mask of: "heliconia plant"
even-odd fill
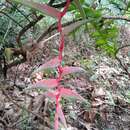
[[[30,7],[38,10],[45,14],[49,15],[58,19],[58,31],[60,34],[59,54],[58,56],[45,63],[42,65],[31,74],[35,74],[42,71],[43,71],[47,69],[53,68],[57,69],[58,73],[58,76],[54,79],[43,79],[31,85],[32,88],[42,88],[49,89],[48,91],[44,93],[44,95],[54,101],[55,101],[56,105],[55,120],[54,130],[58,130],[59,126],[59,120],[60,118],[60,122],[65,126],[63,127],[67,128],[67,124],[61,107],[60,101],[62,97],[72,97],[78,99],[82,101],[84,101],[86,100],[77,93],[77,92],[72,90],[68,88],[65,88],[61,83],[63,76],[66,76],[64,75],[80,72],[85,72],[85,70],[84,69],[80,67],[66,66],[63,67],[62,64],[63,57],[64,43],[64,35],[71,31],[75,28],[81,25],[87,21],[85,21],[77,22],[76,24],[69,28],[65,28],[63,31],[61,21],[64,15],[65,15],[70,4],[70,0],[67,0],[66,4],[62,12],[56,9],[45,4],[41,4],[37,3],[27,0],[13,0],[13,1],[21,3]],[[75,0],[77,1],[79,0]]]

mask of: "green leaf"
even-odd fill
[[[69,25],[65,27],[64,26],[63,32],[66,36],[67,35],[79,27],[89,21],[86,19],[84,20],[78,21]]]
[[[74,11],[75,13],[76,9],[76,7],[73,3],[71,4],[70,5],[68,11]]]
[[[96,18],[100,18],[101,16],[101,10],[94,10],[94,9],[90,7],[86,7],[84,8],[85,12],[85,13],[87,17]]]
[[[97,45],[103,45],[107,43],[107,41],[103,39],[98,39],[96,42]]]
[[[81,15],[85,20],[86,16],[86,15],[84,10],[79,0],[74,0],[74,2],[76,6],[79,10]]]

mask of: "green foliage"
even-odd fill
[[[84,9],[83,9],[82,5],[84,1],[82,0],[83,1],[75,0],[74,2],[76,6],[79,10],[81,15],[84,19],[86,18]]]
[[[77,12],[77,10],[75,10],[75,6],[73,5],[71,5],[70,10],[71,11],[74,13],[76,18],[78,19],[82,17],[84,18],[83,13],[84,11],[86,15],[85,17],[91,22],[88,22],[86,27],[87,31],[89,31],[92,38],[95,39],[96,48],[102,49],[104,51],[111,56],[114,56],[117,49],[117,40],[118,30],[116,26],[112,20],[109,20],[103,19],[103,14],[102,16],[103,9],[94,9],[94,8],[87,5],[86,4],[83,0],[82,3],[82,7],[81,4],[78,5],[78,9],[79,7],[80,13]],[[81,10],[80,10],[81,8],[83,9]]]
[[[95,40],[97,49],[98,48],[100,48],[106,51],[106,53],[107,53],[112,56],[114,56],[115,53],[117,48],[117,41],[116,43],[117,39],[116,40],[118,32],[118,31],[116,27],[117,26],[112,25],[114,24],[109,21],[108,20],[108,24],[107,21],[101,21],[97,23],[97,22],[92,23],[93,28],[94,26],[94,30],[91,34],[91,35]],[[103,23],[103,25],[101,25],[102,23],[100,22],[106,22],[105,23],[105,24]]]
[[[90,7],[85,7],[87,6],[84,7],[85,13],[87,18],[95,18],[99,19],[101,16],[101,10],[96,10]]]

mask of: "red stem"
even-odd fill
[[[60,33],[60,38],[61,36],[60,40],[59,53],[60,66],[58,68],[59,77],[58,78],[59,82],[62,78],[62,61],[63,57],[64,43],[64,35],[62,31],[62,26],[61,22],[62,18],[65,14],[66,13],[70,3],[70,0],[67,0],[67,1],[66,5],[64,9],[60,14],[59,18],[58,19],[58,30]]]
[[[62,71],[63,73],[62,62],[63,57],[62,53],[63,55],[64,43],[64,35],[62,31],[62,26],[61,22],[62,18],[65,14],[69,6],[70,2],[70,0],[67,0],[67,1],[66,5],[64,9],[60,14],[58,20],[58,30],[60,34],[60,40],[59,51],[59,55],[60,65],[58,66],[58,70],[59,76],[57,80],[59,81],[57,82],[60,82],[62,78]],[[58,90],[58,94],[56,96],[56,113],[58,113],[59,104],[60,98],[60,85],[58,85],[57,90]]]

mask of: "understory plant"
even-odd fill
[[[58,21],[58,31],[60,35],[59,52],[58,56],[45,63],[33,72],[33,74],[43,71],[47,69],[51,69],[55,68],[57,70],[58,74],[59,75],[55,78],[51,79],[43,79],[39,81],[32,85],[32,87],[39,88],[45,88],[49,90],[43,94],[45,95],[45,96],[50,98],[50,99],[55,101],[56,106],[55,115],[55,122],[54,129],[57,130],[58,130],[59,126],[59,121],[62,123],[65,128],[67,128],[65,117],[61,108],[61,106],[60,102],[62,98],[63,97],[67,96],[68,97],[74,97],[80,100],[84,101],[86,100],[77,93],[77,92],[67,88],[61,84],[62,79],[63,81],[63,76],[67,75],[68,74],[79,72],[84,72],[85,70],[79,67],[67,66],[62,66],[63,59],[64,41],[64,36],[66,32],[66,30],[63,31],[62,26],[62,19],[64,15],[65,15],[70,4],[70,0],[67,0],[64,8],[63,11],[60,11],[45,4],[41,4],[24,0],[15,0],[15,1],[31,7],[31,8],[35,8],[43,13],[51,16],[56,18]],[[76,26],[78,26],[83,22],[76,24]]]
[[[72,96],[77,98],[81,100],[84,100],[79,94],[74,91],[73,91],[70,89],[68,89],[61,85],[61,81],[63,76],[68,74],[80,71],[85,71],[82,68],[78,67],[69,67],[67,66],[63,67],[62,64],[63,57],[64,41],[64,33],[62,31],[62,26],[61,22],[62,18],[65,14],[70,3],[70,0],[67,0],[67,3],[63,11],[59,13],[58,20],[58,30],[60,34],[60,38],[59,53],[58,57],[55,58],[49,61],[38,68],[34,73],[38,72],[44,69],[51,68],[56,68],[58,72],[58,77],[55,79],[45,79],[40,81],[35,84],[36,87],[40,86],[42,87],[53,88],[54,90],[53,92],[51,91],[46,92],[45,95],[55,101],[56,105],[55,120],[55,124],[54,126],[55,130],[58,130],[59,122],[59,118],[61,122],[63,124],[66,129],[67,127],[67,126],[65,118],[62,110],[61,107],[60,101],[63,96],[67,96],[71,97]]]

